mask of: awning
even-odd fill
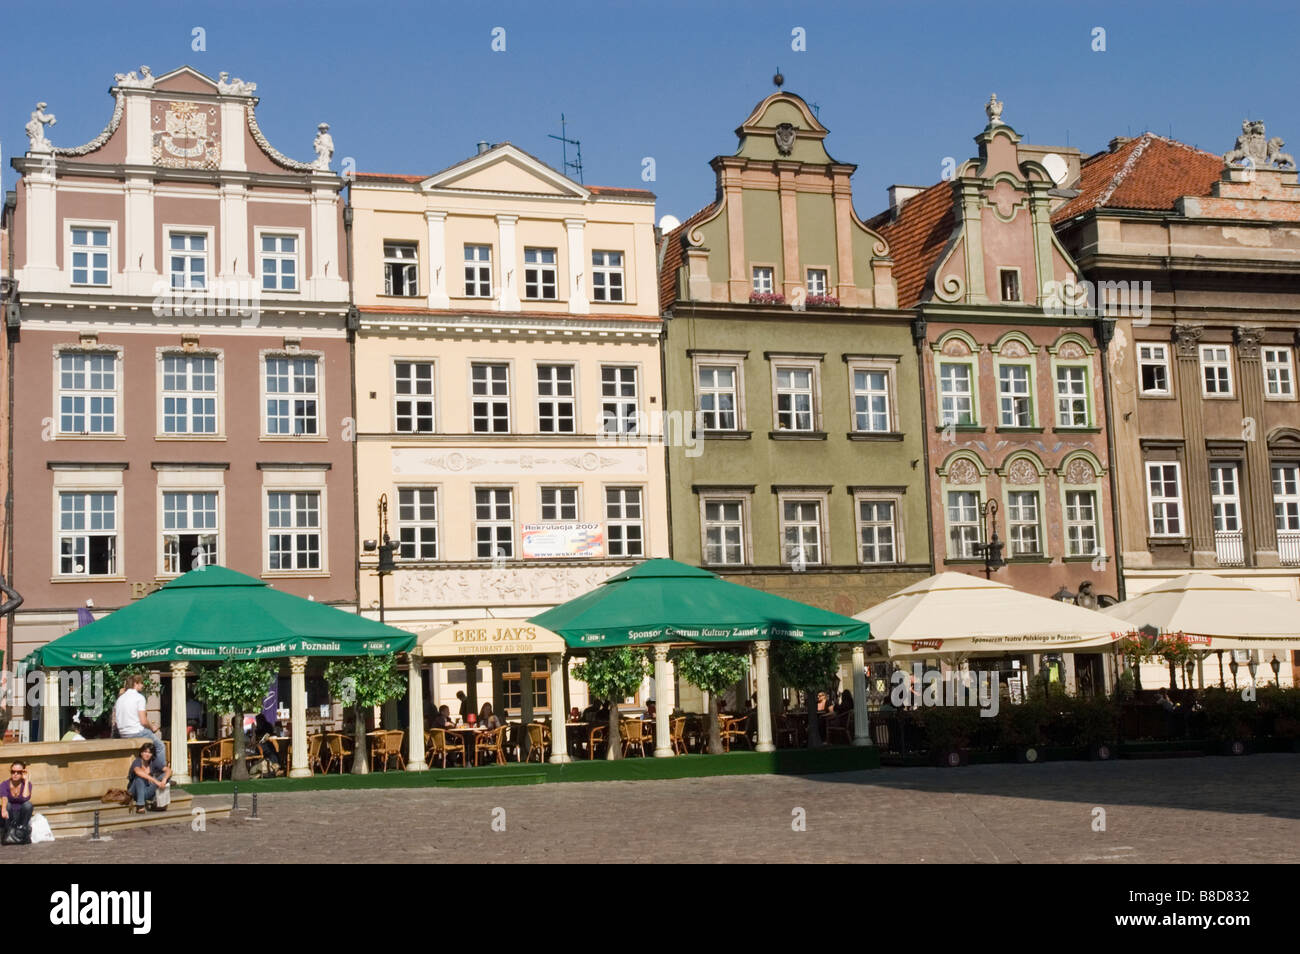
[[[1203,573],[1191,573],[1164,582],[1143,593],[1101,611],[1114,620],[1114,625],[1130,633],[1148,625],[1163,633],[1177,633],[1185,636],[1192,649],[1203,651],[1272,647],[1300,649],[1300,602],[1277,595],[1263,592],[1241,581]]]

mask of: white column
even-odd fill
[[[44,692],[42,700],[42,742],[58,742],[60,737],[59,728],[59,690],[58,669],[45,669],[44,674]]]
[[[854,707],[854,731],[853,746],[869,746],[873,744],[870,732],[867,701],[868,685],[865,667],[865,646],[856,643],[852,648],[852,672]]]
[[[246,103],[242,100],[226,100],[221,102],[220,110],[221,136],[221,166],[222,170],[246,171],[245,150],[244,144],[247,125]]]
[[[41,159],[49,162],[49,166],[23,174],[21,183],[25,191],[26,263],[22,270],[24,286],[29,289],[56,290],[66,286],[67,280],[60,273],[57,263],[58,226],[56,216],[56,179],[54,173],[53,157],[47,154]]]
[[[220,228],[215,241],[221,248],[219,278],[224,281],[249,281],[255,272],[251,267],[248,236],[247,191],[242,184],[228,183],[222,185],[220,191]]]
[[[757,737],[756,752],[770,752],[775,750],[772,733],[769,669],[769,657],[770,643],[766,641],[756,641],[753,646],[757,687]]]
[[[422,771],[428,768],[425,762],[424,737],[424,710],[423,687],[421,677],[421,661],[420,648],[418,644],[408,652],[408,690],[409,710],[407,771]]]
[[[447,252],[445,246],[445,228],[446,212],[429,210],[425,212],[428,237],[427,247],[428,251],[429,291],[427,298],[428,308],[447,309],[450,305],[447,287]]]
[[[547,656],[550,672],[550,691],[552,734],[552,753],[548,761],[556,764],[568,762],[566,725],[567,713],[564,707],[563,681],[566,677],[563,654],[551,654]]]
[[[311,771],[308,759],[308,751],[306,717],[307,702],[305,682],[305,671],[308,657],[290,657],[291,689],[291,756],[292,762],[289,773],[290,777],[310,777]]]
[[[340,240],[340,216],[338,204],[338,178],[333,173],[317,172],[312,175],[313,188],[312,192],[310,225],[312,232],[312,250],[311,273],[307,293],[318,300],[346,301],[348,293],[345,266]]]
[[[518,215],[497,215],[499,260],[497,269],[500,292],[497,303],[498,310],[507,311],[518,311],[520,307],[518,288],[518,273],[519,257],[516,242],[516,226]]]
[[[168,754],[167,764],[172,767],[174,781],[178,784],[187,784],[191,781],[186,726],[187,690],[186,675],[189,665],[185,662],[171,662],[170,667],[172,681],[171,706],[170,750]]]
[[[151,120],[152,100],[149,91],[128,89],[120,92],[124,99],[124,110],[123,125],[125,129],[125,164],[152,166],[152,135]],[[223,143],[227,137],[222,135]]]
[[[587,291],[589,281],[587,260],[584,237],[585,219],[566,219],[569,290],[569,311],[574,314],[586,314],[590,311]]]
[[[152,181],[143,177],[127,177],[123,224],[118,237],[124,251],[125,294],[157,296],[165,290],[154,286],[160,279],[157,269],[155,251],[157,239],[154,233],[154,198]],[[165,235],[161,241],[167,242]]]
[[[655,729],[654,757],[672,757],[674,753],[671,742],[671,708],[666,699],[665,688],[671,685],[673,678],[673,667],[668,658],[669,646],[663,643],[658,643],[653,646],[655,691],[658,698]]]

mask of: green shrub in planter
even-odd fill
[[[1241,754],[1245,743],[1254,738],[1255,732],[1254,724],[1258,715],[1258,703],[1243,700],[1239,692],[1222,690],[1207,690],[1203,699],[1207,733],[1210,739],[1221,744],[1229,754]]]
[[[926,734],[929,753],[943,764],[955,765],[964,762],[964,754],[973,736],[979,731],[980,711],[977,707],[934,707],[923,710],[922,721]],[[949,757],[955,753],[959,753],[959,760],[954,762]]]

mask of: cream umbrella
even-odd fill
[[[1181,633],[1193,648],[1204,651],[1274,647],[1300,649],[1300,602],[1261,591],[1243,582],[1206,573],[1190,573],[1162,583],[1147,591],[1101,611],[1130,633],[1149,625],[1162,633]]]
[[[943,572],[907,587],[854,617],[870,623],[874,642],[886,644],[889,658],[1073,652],[1108,648],[1121,634],[1114,620],[1096,611],[1019,591],[1009,585],[955,572]]]

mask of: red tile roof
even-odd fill
[[[1127,209],[1172,210],[1180,196],[1210,196],[1213,184],[1219,180],[1223,167],[1222,157],[1195,148],[1186,144],[1148,132],[1111,151],[1095,154],[1084,161],[1079,185],[1080,195],[1064,204],[1053,213],[1053,222],[1058,223],[1093,209],[1102,207]]]
[[[660,240],[666,244],[659,273],[659,300],[661,313],[672,306],[676,300],[678,271],[683,263],[683,244],[687,230],[694,227],[716,209],[716,201],[708,205],[691,216],[675,229],[663,236]]]
[[[953,233],[956,223],[952,181],[941,181],[905,201],[896,218],[891,220],[891,211],[884,211],[865,223],[870,228],[880,233],[886,240],[893,263],[892,273],[897,287],[898,307],[911,308],[921,301],[928,284],[930,273]]]

